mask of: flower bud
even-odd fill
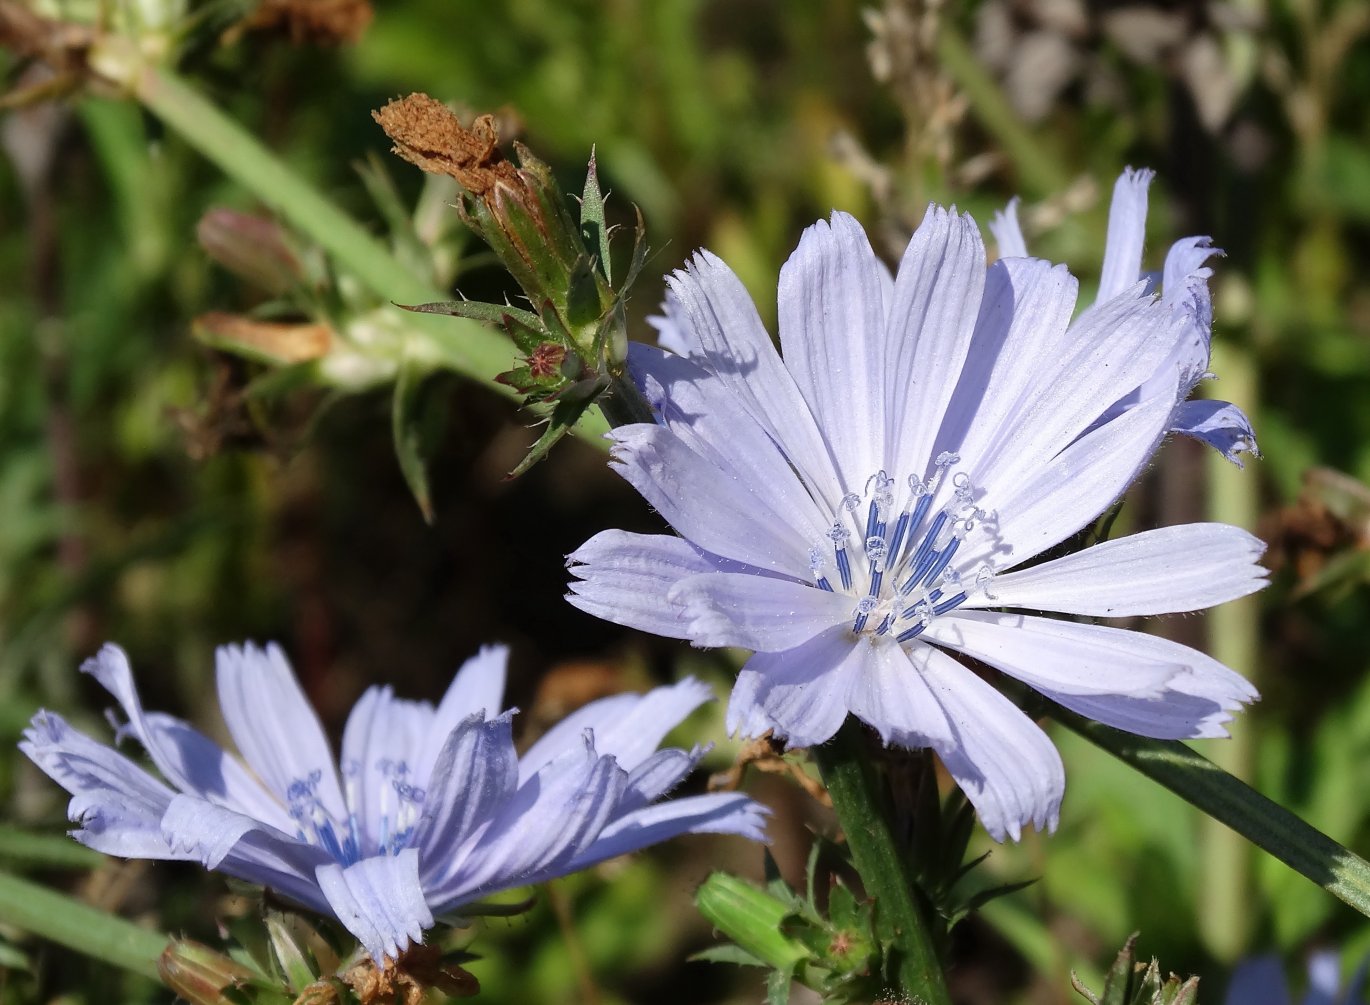
[[[272,294],[283,294],[303,279],[303,271],[299,262],[289,247],[284,230],[272,219],[239,212],[224,208],[214,208],[205,213],[197,224],[196,235],[200,245],[211,258],[237,276]]]

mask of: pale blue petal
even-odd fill
[[[1021,201],[1018,197],[1013,197],[1003,210],[995,212],[989,224],[989,228],[998,246],[998,258],[1027,257],[1028,251],[1018,218],[1018,208]]]
[[[362,944],[378,966],[386,959],[394,959],[412,944],[422,943],[424,930],[432,926],[434,919],[425,899],[418,875],[418,852],[411,847],[394,856],[384,855],[367,858],[345,868],[333,863],[320,866],[317,871],[318,882],[335,915]]]
[[[656,688],[644,695],[620,694],[589,703],[565,718],[546,733],[519,759],[520,778],[525,781],[551,764],[570,755],[575,763],[581,763],[584,756],[584,737],[587,730],[593,732],[594,748],[599,754],[612,756],[624,770],[631,771],[653,754],[665,736],[701,705],[713,699],[712,691],[706,684],[692,677],[687,677],[673,685]]]
[[[505,711],[504,696],[506,686],[509,649],[506,645],[485,645],[475,655],[464,662],[440,702],[432,725],[427,762],[430,766],[452,731],[472,713],[484,712],[486,719],[493,719]]]
[[[73,797],[68,806],[68,818],[81,826],[71,834],[80,842],[101,852],[128,858],[175,859],[189,857],[173,852],[161,835],[160,820],[176,793],[119,753],[71,728],[60,716],[43,710],[35,715],[18,748]]]
[[[1011,613],[969,611],[961,608],[933,621],[921,638],[982,661],[1038,689],[1049,689],[1055,694],[1090,696],[1124,695],[1136,698],[1156,699],[1163,695],[1169,682],[1187,669],[1187,665],[1170,660],[1150,660],[1138,656],[1121,663],[1114,636],[1075,629],[1095,627]]]
[[[220,647],[216,654],[217,679],[220,708],[233,739],[244,760],[279,798],[288,803],[292,785],[309,784],[329,815],[336,820],[346,820],[347,812],[329,747],[318,717],[304,696],[281,650],[274,643],[262,649],[250,645]]]
[[[1030,823],[1039,831],[1055,831],[1064,790],[1064,769],[1058,752],[1043,731],[999,692],[952,658],[930,647],[924,647],[926,654],[922,672],[953,728],[950,741],[934,745],[935,752],[974,806],[985,829],[997,840],[1020,839],[1022,828]]]
[[[899,264],[888,322],[888,345],[885,393],[889,402],[887,417],[887,463],[899,470],[925,476],[933,455],[933,445],[967,355],[979,312],[986,277],[985,250],[975,220],[931,205]]]
[[[680,438],[681,442],[730,478],[763,486],[766,518],[791,525],[799,536],[810,541],[822,540],[831,522],[829,517],[838,498],[814,501],[791,461],[754,415],[746,410],[726,381],[690,361],[639,343],[629,346],[628,367],[658,417],[659,422]]]
[[[793,748],[813,746],[832,738],[845,719],[848,711],[848,693],[861,666],[861,659],[850,638],[849,625],[836,626],[796,648],[780,653],[755,653],[741,669],[727,710],[727,729],[746,738],[759,737],[769,730]]]
[[[892,347],[886,345],[884,285],[878,261],[863,229],[851,216],[838,212],[806,229],[797,247],[780,271],[778,294],[779,335],[784,361],[832,450],[841,483],[847,491],[859,490],[870,477],[889,463],[886,447],[886,372]],[[823,526],[813,538],[820,541]]]
[[[911,749],[947,746],[953,742],[954,730],[941,705],[922,674],[928,650],[920,645],[907,652],[893,640],[885,639],[877,642],[858,642],[855,647],[860,664],[853,675],[848,701],[851,712],[877,731],[885,744]]]
[[[1067,351],[1073,336],[1067,334],[1078,296],[1078,283],[1065,268],[1032,258],[994,262],[987,272],[986,285],[968,357],[942,423],[934,452],[949,451],[960,454],[972,475],[985,467],[1007,431],[1021,429],[1023,415],[1035,407],[1054,365]]]
[[[558,763],[523,783],[513,798],[506,803],[482,835],[459,876],[433,893],[440,913],[446,913],[458,903],[472,897],[534,882],[565,870],[565,863],[595,837],[610,817],[627,783],[627,774],[609,757],[598,757],[588,738],[577,770],[567,770]]]
[[[1141,264],[1145,238],[1145,223],[1147,212],[1147,190],[1155,176],[1154,170],[1126,168],[1115,184],[1109,215],[1108,228],[1098,296],[1099,303],[1130,292],[1142,274]]]
[[[1240,454],[1246,451],[1256,457],[1260,456],[1250,421],[1240,408],[1228,402],[1200,399],[1183,402],[1172,418],[1172,430],[1205,442],[1239,467],[1243,466]]]
[[[782,363],[745,288],[724,262],[705,250],[693,256],[686,270],[673,273],[666,281],[680,308],[680,318],[688,329],[687,344],[698,349],[691,357],[715,373],[746,411],[757,418],[809,485],[826,485],[835,479],[827,445],[792,377]]]
[[[1207,261],[1214,256],[1223,254],[1222,250],[1212,246],[1210,236],[1189,236],[1181,239],[1172,244],[1164,263],[1161,296],[1170,303],[1186,295],[1189,282],[1195,279],[1206,280],[1211,278],[1212,270],[1206,267]]]
[[[1011,411],[992,405],[997,422],[973,420],[974,439],[963,452],[968,473],[985,494],[983,506],[1009,510],[1014,488],[1033,476],[1076,441],[1102,427],[1100,417],[1112,403],[1164,373],[1169,383],[1156,387],[1147,400],[1167,396],[1167,413],[1179,401],[1178,376],[1166,366],[1174,342],[1173,331],[1184,324],[1169,308],[1151,299],[1120,297],[1092,309],[1071,325],[1060,342],[1052,338],[1053,352],[1025,365],[1034,375],[1032,381],[1020,384],[1020,393]]]
[[[767,809],[738,793],[717,793],[678,799],[629,813],[605,828],[600,837],[567,865],[568,870],[582,869],[617,856],[636,852],[650,845],[688,833],[712,833],[733,834],[764,842]]]
[[[702,573],[718,571],[724,563],[673,535],[644,535],[609,529],[594,536],[568,558],[567,565],[574,577],[567,600],[582,611],[615,623],[672,638],[689,638],[689,629],[683,605],[667,600],[669,592],[679,580]]]
[[[273,823],[277,827],[290,827],[289,818],[284,809],[235,759],[184,721],[161,713],[146,713],[142,707],[125,653],[117,645],[105,644],[97,655],[83,663],[81,669],[95,678],[118,700],[129,721],[122,731],[131,732],[139,741],[164,777],[176,788]]]
[[[855,610],[852,597],[794,581],[737,573],[711,573],[684,579],[675,585],[668,596],[670,603],[681,606],[689,623],[688,636],[698,646],[734,646],[769,652],[795,648],[835,624],[853,621]]]
[[[458,725],[448,737],[434,767],[427,793],[424,814],[414,835],[414,844],[423,850],[423,880],[436,887],[457,872],[463,864],[461,857],[463,846],[515,792],[518,780],[518,761],[512,738],[512,711],[484,722],[475,714]]]
[[[322,848],[309,845],[251,818],[184,793],[174,799],[161,821],[161,835],[176,858],[192,858],[211,869],[263,887],[313,910],[332,914],[329,903],[318,888],[316,868],[333,860]]]
[[[697,349],[692,339],[688,321],[683,317],[681,308],[673,295],[668,292],[663,301],[660,315],[651,315],[646,318],[647,323],[656,330],[658,338],[658,346],[662,349],[682,357],[689,357],[697,353]]]
[[[647,500],[678,533],[708,552],[785,574],[808,575],[808,553],[815,539],[778,518],[764,500],[765,487],[737,475],[729,475],[687,447],[680,438],[664,427],[642,424],[620,427],[609,434],[614,443],[610,464]]]
[[[990,588],[992,596],[976,595],[962,607],[1015,607],[1101,617],[1121,617],[1197,611],[1252,593],[1267,585],[1268,571],[1258,564],[1266,544],[1240,528],[1206,523],[1159,528],[1103,543],[1030,568],[996,577]]]
[[[341,767],[347,803],[359,835],[359,854],[366,856],[386,850],[383,846],[402,827],[398,822],[403,798],[414,788],[422,789],[428,783],[427,768],[423,763],[424,749],[433,725],[434,713],[430,704],[396,699],[391,687],[370,687],[357,702],[347,721],[343,737]]]
[[[665,796],[691,773],[709,748],[697,746],[689,752],[676,748],[669,748],[657,751],[640,763],[630,772],[626,788],[616,812],[621,816],[646,806]]]
[[[1205,654],[1175,642],[1147,634],[1104,626],[1038,619],[1024,619],[1051,626],[1050,631],[1063,640],[1072,640],[1096,648],[1126,675],[1131,675],[1133,667],[1151,664],[1172,664],[1183,669],[1167,680],[1159,694],[1153,697],[1137,697],[1122,689],[1116,694],[1069,693],[1030,680],[1034,687],[1053,700],[1085,716],[1129,732],[1164,739],[1210,738],[1227,736],[1224,724],[1231,719],[1231,712],[1259,697],[1254,687],[1240,675]]]
[[[1078,440],[1049,461],[1040,464],[1020,482],[987,489],[981,505],[995,510],[990,540],[983,535],[969,541],[957,557],[968,569],[983,561],[992,561],[997,568],[1009,568],[1050,548],[1074,534],[1102,513],[1138,476],[1165,432],[1172,406],[1172,398],[1164,395],[1129,411]]]

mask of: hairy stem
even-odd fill
[[[903,992],[919,1005],[950,1005],[950,999],[926,918],[918,900],[908,866],[890,828],[888,808],[881,797],[861,724],[850,716],[833,741],[812,749],[867,893],[875,899],[877,911],[894,938],[898,953],[896,972]]]

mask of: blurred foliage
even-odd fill
[[[341,0],[77,3],[0,0],[9,103],[0,132],[0,741],[10,747],[39,704],[91,725],[104,701],[73,669],[105,637],[126,645],[159,705],[201,720],[214,644],[242,638],[280,638],[331,728],[364,685],[381,678],[412,696],[437,696],[451,668],[484,641],[515,646],[514,699],[537,730],[592,696],[693,670],[725,684],[731,654],[696,654],[584,617],[563,603],[562,556],[606,525],[650,530],[658,523],[592,447],[567,441],[518,482],[503,480],[537,436],[504,397],[438,368],[402,399],[423,435],[434,526],[414,508],[391,438],[393,368],[358,381],[321,380],[308,365],[277,369],[216,350],[215,312],[269,324],[401,323],[305,235],[282,227],[313,292],[283,304],[267,278],[244,283],[196,245],[197,225],[215,210],[263,216],[263,200],[204,160],[177,132],[113,92],[82,90],[72,38],[23,35],[24,13],[111,23],[157,41],[167,24],[189,25],[173,50],[177,70],[329,199],[364,223],[430,284],[495,303],[517,291],[443,211],[444,195],[404,168],[376,165],[387,144],[368,113],[393,95],[421,90],[470,110],[498,112],[576,193],[594,146],[610,224],[631,226],[640,205],[653,251],[628,310],[632,335],[648,339],[663,274],[701,244],[729,260],[772,320],[775,275],[804,225],[838,207],[863,218],[894,257],[929,199],[955,201],[981,219],[1018,193],[1032,250],[1096,275],[1109,182],[1125,163],[1157,167],[1149,261],[1177,235],[1208,232],[1227,252],[1216,277],[1218,341],[1251,376],[1248,400],[1265,455],[1238,483],[1271,548],[1276,584],[1224,631],[1244,634],[1265,701],[1239,723],[1230,768],[1360,853],[1370,852],[1370,605],[1366,486],[1370,476],[1370,132],[1370,9],[1356,0],[1250,0],[1229,4],[1086,5],[1078,0],[985,0],[953,8],[902,0],[391,1],[376,10]],[[1112,951],[1133,931],[1177,972],[1203,974],[1203,1000],[1217,1000],[1236,954],[1337,944],[1353,960],[1370,948],[1370,931],[1354,914],[1272,860],[1253,855],[1230,885],[1213,885],[1214,833],[1186,806],[1072,735],[1058,734],[1070,779],[1059,833],[1004,847],[972,839],[996,883],[1040,882],[983,906],[951,931],[954,993],[965,1003],[1071,1002],[1070,970],[1097,989]],[[481,923],[471,966],[490,1001],[760,1001],[766,989],[753,972],[680,961],[711,941],[690,903],[694,886],[719,867],[761,878],[760,857],[731,843],[697,840],[556,884],[528,917]],[[146,924],[211,943],[240,905],[194,868],[91,863],[48,844],[0,841],[3,864]],[[0,930],[0,1001],[165,1002],[170,994],[153,982]],[[1124,520],[1230,518],[1196,450],[1176,442],[1131,498]],[[60,835],[63,799],[16,756],[0,757],[0,798],[19,835]],[[830,832],[831,820],[797,785],[761,787],[776,809],[774,855],[790,885],[801,884],[811,828]],[[1204,618],[1159,621],[1157,629],[1204,645]],[[1205,917],[1241,918],[1236,938],[1214,938]],[[717,708],[695,735],[723,736]],[[735,752],[725,741],[710,766],[723,769]]]

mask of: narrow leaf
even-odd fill
[[[103,860],[103,856],[76,842],[64,834],[37,834],[9,825],[0,825],[0,858],[8,862],[34,867],[85,869],[93,868]]]
[[[0,922],[45,938],[90,957],[153,979],[159,979],[158,960],[170,940],[166,935],[139,926],[64,895],[12,875],[0,874]]]
[[[1053,718],[1229,827],[1366,916],[1370,918],[1370,863],[1230,774],[1181,742],[1144,738],[1096,723],[1053,704],[1049,711]]]

